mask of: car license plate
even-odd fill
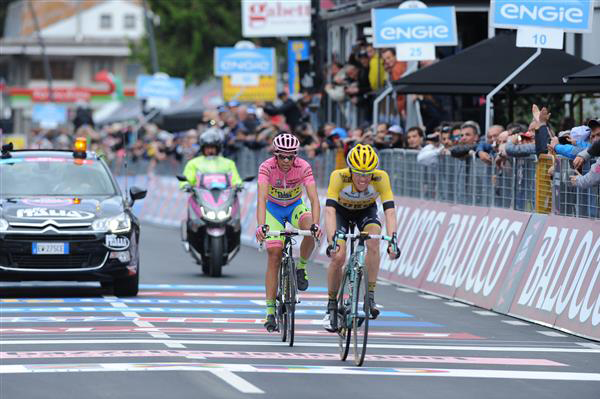
[[[32,243],[32,254],[37,255],[64,255],[69,254],[69,243]]]

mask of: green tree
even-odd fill
[[[159,67],[160,71],[175,77],[183,77],[187,83],[199,83],[213,74],[213,56],[215,47],[224,46],[231,46],[241,39],[241,0],[148,0],[148,6],[160,22],[154,25],[155,36]],[[148,40],[144,40],[133,46],[133,57],[141,61],[150,72],[151,64],[149,44]]]

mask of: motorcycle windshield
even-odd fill
[[[230,179],[227,174],[219,173],[206,173],[197,176],[197,181],[200,188],[211,190],[216,189],[222,190],[226,189],[230,187]]]

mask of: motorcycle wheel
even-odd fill
[[[211,277],[220,277],[222,274],[223,242],[223,237],[211,237],[210,242],[210,248],[209,269]]]

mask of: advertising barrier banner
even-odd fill
[[[526,271],[517,290],[509,313],[577,333],[596,339],[600,339],[600,229],[598,222],[557,216],[552,215],[547,218],[546,225],[538,239]]]

